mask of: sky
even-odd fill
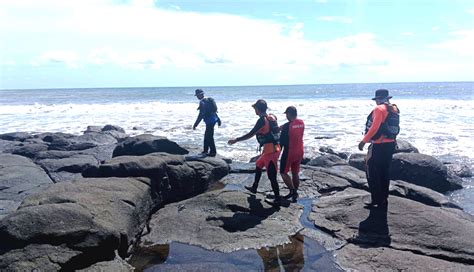
[[[0,89],[128,87],[215,86],[321,84],[344,83],[453,81],[474,81],[474,0],[355,0],[351,1],[335,0],[220,0],[164,0],[0,0]]]

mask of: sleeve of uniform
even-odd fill
[[[290,122],[286,123],[281,127],[280,144],[282,147],[287,148],[288,148],[289,140],[289,123]]]
[[[201,121],[204,117],[205,109],[205,104],[204,99],[201,99],[199,104],[198,111],[199,109],[199,114],[194,124],[194,127],[197,127]]]
[[[262,116],[256,123],[253,129],[248,133],[243,136],[237,138],[238,141],[243,141],[249,139],[255,135],[258,131],[259,130],[263,127],[264,127],[265,123],[265,120]]]
[[[372,117],[373,118],[372,125],[369,129],[367,133],[364,137],[362,141],[366,143],[368,143],[371,139],[377,132],[381,125],[383,121],[383,112],[382,108],[377,106],[374,110]]]

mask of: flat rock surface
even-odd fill
[[[141,247],[170,243],[174,241],[200,246],[206,249],[224,252],[230,252],[241,249],[250,248],[256,249],[266,246],[274,246],[290,242],[288,236],[293,235],[302,228],[299,219],[303,208],[299,205],[286,203],[288,207],[283,206],[278,209],[266,203],[260,194],[252,195],[238,191],[216,190],[198,196],[193,198],[166,206],[153,215],[150,224],[150,233],[142,237]]]
[[[363,203],[370,200],[370,194],[364,191],[350,188],[330,196],[326,196],[314,201],[310,220],[314,222],[316,226],[325,230],[338,238],[353,243],[361,245],[379,246],[408,251],[416,252],[422,255],[468,264],[474,264],[474,240],[472,236],[474,229],[473,217],[457,209],[430,206],[404,198],[390,196],[387,210],[381,209],[366,209]]]

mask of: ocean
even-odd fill
[[[270,109],[278,118],[279,124],[286,122],[284,112],[287,106],[293,105],[297,108],[299,117],[305,121],[306,127],[304,140],[307,154],[315,154],[320,146],[327,146],[336,151],[358,153],[357,144],[361,140],[366,118],[375,105],[371,99],[376,89],[387,88],[393,97],[391,101],[401,109],[401,131],[398,138],[407,140],[425,154],[432,155],[444,161],[462,162],[474,169],[474,107],[472,103],[474,91],[474,82],[430,82],[426,83],[390,83],[263,86],[209,87],[131,88],[7,90],[0,90],[0,133],[25,131],[34,133],[45,132],[62,132],[81,134],[90,125],[118,125],[131,135],[146,133],[165,136],[181,144],[202,144],[204,128],[203,122],[195,132],[192,127],[197,115],[198,101],[194,95],[195,88],[202,88],[207,96],[213,97],[217,101],[219,115],[223,124],[214,131],[218,153],[235,160],[246,161],[257,155],[257,142],[253,139],[228,146],[227,140],[247,133],[258,120],[251,106],[257,99],[265,99]],[[464,178],[464,189],[449,193],[449,197],[470,213],[474,215],[474,178]]]

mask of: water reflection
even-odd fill
[[[129,260],[130,264],[136,268],[136,271],[210,271],[326,271],[341,271],[336,266],[331,252],[326,251],[323,247],[309,237],[305,237],[300,234],[289,237],[290,243],[274,247],[266,247],[255,250],[241,250],[230,253],[225,253],[207,250],[200,247],[174,242],[168,245],[159,245],[148,248],[144,248],[138,249],[134,256]]]
[[[262,248],[257,250],[258,255],[261,257],[265,271],[301,271],[304,266],[304,237],[300,233],[290,238],[291,243],[274,247],[266,248]]]

